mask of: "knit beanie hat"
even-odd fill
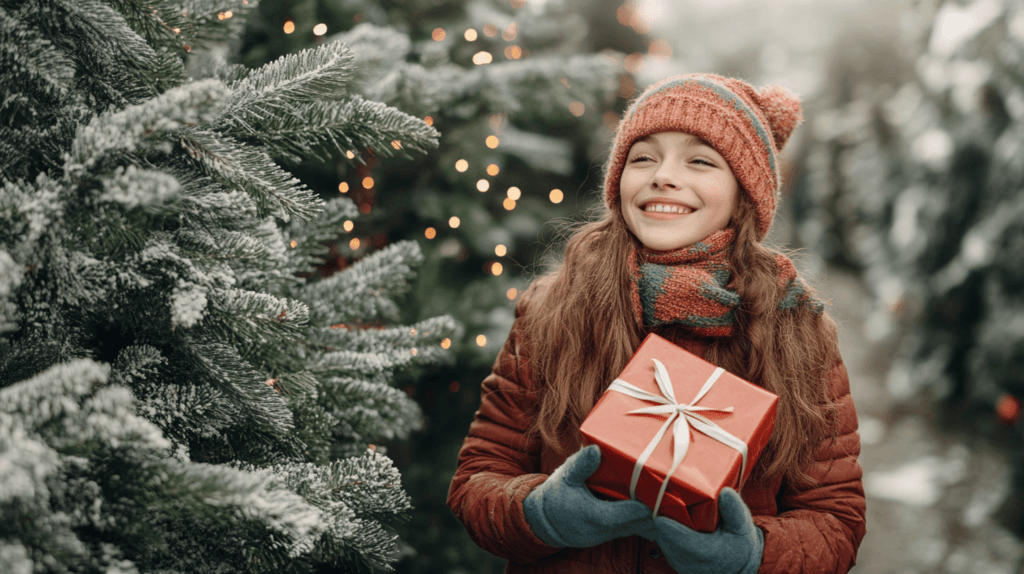
[[[756,205],[758,238],[762,240],[766,236],[774,216],[780,193],[781,178],[778,154],[802,119],[801,105],[797,96],[783,87],[772,85],[757,90],[746,82],[710,74],[687,74],[667,78],[647,88],[631,105],[619,123],[605,172],[604,184],[606,205],[617,209],[621,174],[631,146],[640,138],[657,132],[674,131],[690,133],[710,144],[726,160],[742,188]]]

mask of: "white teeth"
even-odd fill
[[[649,212],[670,213],[676,213],[683,214],[692,212],[691,209],[676,205],[655,204],[646,206],[644,210]]]

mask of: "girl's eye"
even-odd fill
[[[649,156],[645,155],[638,155],[629,159],[627,163],[633,163],[645,161],[650,161],[654,159]]]
[[[713,167],[716,165],[712,162],[704,158],[695,158],[693,161],[696,163],[708,166]]]

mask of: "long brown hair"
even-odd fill
[[[598,220],[580,224],[569,237],[561,263],[554,270],[536,280],[527,294],[535,311],[522,315],[520,327],[532,371],[541,393],[533,428],[547,446],[560,451],[570,451],[581,445],[578,427],[615,376],[623,369],[645,334],[634,313],[630,297],[629,252],[641,245],[628,229],[619,210],[606,208]],[[835,413],[827,395],[828,373],[839,357],[835,323],[825,314],[816,314],[804,307],[783,311],[777,307],[782,296],[774,254],[757,239],[755,209],[743,192],[731,225],[737,229],[736,246],[731,256],[733,275],[731,286],[742,299],[733,336],[711,340],[705,359],[780,396],[774,433],[753,471],[755,479],[768,480],[782,475],[800,484],[814,483],[806,471],[822,439],[836,439]]]

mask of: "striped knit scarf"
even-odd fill
[[[670,252],[632,251],[629,260],[634,311],[639,320],[648,327],[670,324],[679,324],[692,330],[695,335],[707,337],[723,337],[732,335],[737,310],[741,303],[739,295],[728,287],[732,274],[728,259],[735,244],[735,231],[730,228],[713,234],[704,240],[691,246]],[[808,308],[816,314],[823,312],[823,304],[812,296],[790,260],[777,252],[775,256],[779,274],[779,286],[785,293],[779,303],[779,309]]]

